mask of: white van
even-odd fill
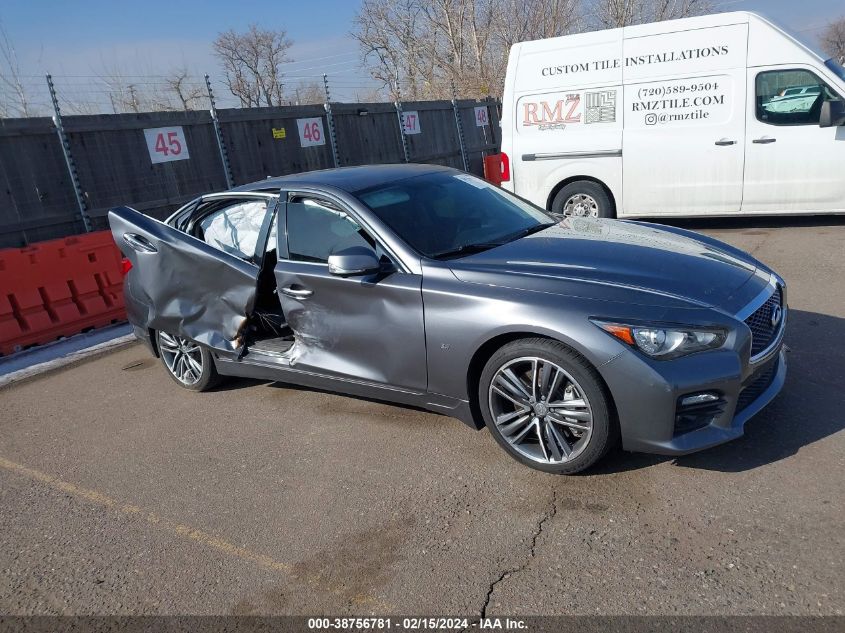
[[[503,97],[501,174],[502,186],[556,213],[605,217],[757,214],[844,213],[845,203],[845,70],[833,60],[825,60],[799,41],[760,16],[746,12],[733,12],[514,44],[511,50]]]

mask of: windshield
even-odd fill
[[[832,57],[824,62],[827,68],[833,71],[841,80],[845,81],[845,68],[835,60]]]
[[[440,172],[426,174],[384,184],[359,191],[355,195],[408,244],[425,257],[444,259],[463,256],[500,245],[554,224],[554,219],[536,207],[476,177],[461,173]]]

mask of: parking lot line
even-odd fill
[[[223,539],[198,529],[171,520],[135,505],[123,503],[94,490],[81,487],[38,470],[17,463],[0,456],[0,468],[39,482],[78,498],[119,512],[126,515],[141,517],[151,524],[174,535],[192,540],[205,546],[274,571],[289,572],[293,566],[276,560],[269,556],[254,552],[246,548],[235,545]]]
[[[294,578],[298,577],[293,565],[279,561],[271,557],[231,543],[226,540],[204,531],[172,520],[133,504],[121,502],[95,490],[82,487],[41,471],[26,466],[0,456],[0,468],[66,493],[74,497],[118,512],[124,515],[138,517],[172,535],[187,539],[235,558],[252,563],[268,570],[285,573]],[[388,604],[366,594],[354,595],[352,600],[354,604],[387,611],[393,608]],[[326,585],[322,588],[332,594],[341,594],[343,589],[332,585]]]

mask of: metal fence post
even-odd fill
[[[395,93],[397,98],[394,104],[397,115],[398,123],[404,158],[406,163],[410,162],[409,150],[406,137],[404,130],[403,112],[401,102],[401,96],[399,90],[398,80],[395,84]]]
[[[232,173],[229,159],[217,113],[214,97],[209,75],[205,73],[205,81],[210,104],[210,112],[215,132],[216,139],[221,158],[225,178],[227,184],[227,188],[231,189],[234,185],[234,179]]]
[[[496,111],[496,121],[499,122],[500,120],[500,114],[497,102],[489,96],[488,94],[486,98],[486,102],[488,109],[488,118],[491,137],[491,140],[494,145],[498,143],[496,140],[496,134],[494,125],[492,119],[489,115],[490,104],[491,100]]]
[[[460,114],[457,102],[454,82],[452,82],[452,97],[451,101],[455,120],[463,166],[465,172],[469,172],[469,163],[465,143],[463,128]]]
[[[74,191],[78,206],[80,215],[86,232],[92,232],[92,226],[90,218],[88,214],[87,207],[76,167],[71,152],[68,139],[65,133],[63,126],[60,108],[51,75],[47,74],[46,79],[54,111],[53,120]]]
[[[333,160],[334,166],[339,168],[340,164],[336,133],[330,102],[330,95],[327,77],[327,74],[323,74],[324,89],[326,99],[324,106],[326,112],[328,128],[329,128],[329,137]]]

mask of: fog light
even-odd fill
[[[704,392],[695,394],[690,394],[679,398],[676,411],[674,432],[676,436],[702,428],[709,425],[724,413],[726,401],[720,394],[712,392]]]
[[[698,394],[694,394],[683,397],[680,402],[682,407],[697,405],[712,402],[719,400],[719,396],[713,393],[702,393]]]

